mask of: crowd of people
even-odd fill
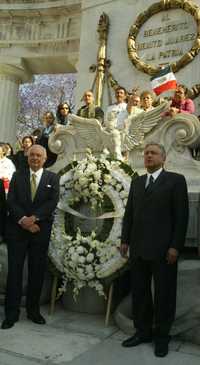
[[[144,154],[144,164],[147,170],[147,174],[138,177],[132,181],[122,226],[121,255],[125,257],[130,250],[130,263],[132,278],[133,315],[136,334],[122,343],[124,347],[136,346],[144,342],[155,342],[155,355],[159,357],[167,356],[168,351],[169,333],[175,317],[176,297],[177,263],[179,253],[184,244],[188,218],[188,202],[186,182],[183,176],[175,173],[164,171],[164,164],[166,156],[164,147],[152,142],[145,147]],[[37,324],[46,324],[45,318],[40,314],[40,296],[44,277],[45,265],[54,213],[59,197],[59,179],[56,174],[45,169],[55,163],[57,156],[48,149],[48,137],[60,125],[66,126],[69,122],[70,106],[66,101],[58,105],[56,116],[49,110],[43,115],[43,128],[34,131],[32,135],[24,136],[21,142],[21,148],[17,153],[13,153],[12,146],[8,143],[0,143],[0,235],[5,238],[8,249],[8,273],[5,303],[5,318],[2,324],[1,329],[9,329],[19,320],[22,289],[22,280],[25,257],[28,256],[28,282],[26,298],[27,318]],[[123,87],[118,87],[115,91],[115,103],[109,106],[105,112],[99,107],[95,106],[92,90],[85,91],[83,98],[84,105],[78,110],[77,115],[87,118],[96,118],[103,125],[110,112],[116,113],[116,128],[122,131],[129,115],[135,115],[153,110],[155,106],[155,95],[150,91],[144,91],[140,94],[134,90],[129,95]],[[191,99],[187,98],[187,89],[182,85],[178,85],[175,91],[170,108],[162,117],[172,117],[178,113],[194,113],[194,105]],[[154,300],[151,288],[151,281],[153,277],[154,283]]]
[[[14,154],[12,146],[8,143],[0,143],[0,176],[4,181],[5,188],[8,190],[8,185],[13,173],[15,170],[27,168],[28,164],[27,159],[27,154],[29,147],[36,143],[44,146],[47,152],[47,158],[44,167],[49,167],[56,162],[57,155],[50,151],[48,144],[48,140],[50,133],[56,130],[57,126],[61,125],[65,126],[69,124],[69,115],[72,111],[68,102],[61,102],[57,108],[56,115],[51,111],[46,111],[42,118],[43,128],[34,130],[32,134],[23,137],[20,143],[20,150]],[[108,106],[105,112],[99,107],[95,105],[94,96],[93,92],[91,90],[87,90],[84,92],[82,100],[84,104],[77,112],[77,115],[86,118],[96,118],[103,126],[110,113],[114,112],[117,118],[116,127],[117,129],[122,130],[128,125],[127,121],[129,117],[135,116],[142,112],[147,112],[153,110],[156,104],[156,99],[155,95],[152,91],[146,90],[140,93],[134,89],[129,94],[124,87],[118,86],[115,91],[115,102],[111,105]],[[193,101],[187,97],[187,88],[183,85],[178,85],[175,91],[174,96],[171,101],[171,105],[168,111],[163,113],[162,117],[172,117],[179,113],[194,113],[195,109]]]

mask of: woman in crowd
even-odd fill
[[[178,84],[174,94],[174,96],[172,99],[171,105],[169,111],[164,115],[174,116],[179,113],[184,113],[193,114],[195,111],[195,107],[193,101],[189,98],[187,96],[188,90],[184,85],[180,84]]]
[[[41,145],[46,148],[47,154],[47,159],[44,165],[45,167],[49,167],[54,164],[57,158],[57,155],[50,151],[49,147],[48,146],[48,141],[50,133],[52,133],[56,127],[54,114],[50,111],[47,111],[43,116],[43,123],[44,127],[41,133],[41,137],[38,139],[37,143]]]
[[[28,168],[28,158],[27,156],[28,150],[34,143],[33,137],[31,136],[24,136],[22,140],[22,150],[18,151],[14,156],[13,159],[14,165],[15,163],[16,170],[23,170],[27,168]]]
[[[140,96],[141,106],[142,109],[146,112],[153,110],[154,108],[153,104],[155,100],[155,96],[154,96],[153,92],[146,90],[147,91],[143,91]]]
[[[4,144],[5,156],[10,159],[11,159],[12,162],[14,154],[13,148],[10,143],[9,144],[8,142]]]
[[[140,96],[137,94],[131,94],[133,95],[129,95],[128,100],[127,107],[127,111],[129,115],[130,116],[135,116],[140,113],[144,111],[143,110],[140,106]]]
[[[67,125],[69,121],[68,119],[69,115],[70,112],[71,114],[71,109],[68,103],[67,102],[63,102],[58,105],[56,114],[57,120],[56,122],[62,125]]]
[[[0,143],[0,179],[2,179],[4,185],[5,191],[7,194],[9,187],[9,183],[11,179],[13,174],[15,171],[15,167],[13,163],[10,159],[5,156],[5,150],[4,143]]]

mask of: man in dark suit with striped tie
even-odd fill
[[[167,355],[168,351],[169,335],[171,327],[175,317],[176,299],[177,267],[177,259],[185,241],[188,218],[188,200],[187,189],[185,179],[182,175],[164,170],[163,166],[166,158],[166,154],[163,146],[156,143],[149,143],[144,150],[144,163],[148,173],[133,180],[131,185],[123,222],[121,245],[121,252],[122,256],[126,255],[129,248],[131,266],[132,282],[132,294],[133,318],[136,331],[135,335],[129,338],[121,344],[125,347],[136,346],[144,342],[151,342],[153,338],[155,345],[155,355],[159,357],[163,357]],[[153,277],[154,285],[154,298],[152,298],[151,283]]]
[[[56,207],[59,197],[59,178],[55,173],[42,169],[47,157],[45,148],[39,145],[33,145],[28,152],[28,158],[29,170],[15,172],[11,181],[7,201],[9,215],[7,224],[6,235],[8,250],[8,271],[7,286],[5,302],[5,319],[2,323],[2,329],[7,329],[12,327],[19,318],[20,310],[20,304],[22,292],[22,284],[23,268],[26,254],[28,258],[28,284],[26,298],[26,309],[28,319],[38,324],[45,324],[45,320],[40,313],[40,308],[39,301],[44,277],[45,267],[53,217],[53,213]]]

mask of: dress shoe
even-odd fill
[[[45,324],[46,322],[46,321],[43,316],[39,313],[37,314],[27,314],[27,318],[31,320],[33,322],[37,324]]]
[[[155,345],[155,350],[154,352],[156,357],[165,357],[168,353],[168,343],[167,341],[164,341],[160,342],[156,342]]]
[[[122,342],[122,346],[125,347],[131,347],[138,346],[139,344],[152,342],[152,337],[150,336],[142,336],[137,333],[135,333],[135,335],[129,338]]]
[[[6,319],[4,320],[3,321],[1,325],[1,329],[8,329],[13,327],[15,323],[15,321],[11,321],[11,320]]]

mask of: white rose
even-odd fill
[[[95,171],[93,175],[96,180],[99,180],[101,176],[101,171],[97,170],[98,171]]]
[[[86,266],[86,270],[88,273],[93,272],[93,268],[91,264],[90,264]]]
[[[77,253],[79,254],[83,254],[84,252],[84,247],[83,246],[79,246],[77,249]]]
[[[112,178],[110,175],[106,174],[104,174],[103,177],[104,182],[107,184],[109,184],[111,182]]]
[[[70,247],[68,251],[68,252],[70,255],[74,253],[75,250],[74,247]]]
[[[115,179],[112,178],[110,183],[112,184],[110,185],[116,186],[116,184],[117,184]]]
[[[82,193],[83,198],[84,197],[86,197],[90,196],[90,193],[88,189],[84,189]]]
[[[89,253],[86,257],[86,261],[88,262],[92,262],[94,259],[94,255],[91,253]]]
[[[77,271],[79,274],[84,274],[84,270],[82,268],[78,268]]]
[[[90,189],[94,192],[98,192],[99,187],[97,183],[91,183],[90,185]]]
[[[88,279],[93,279],[95,275],[93,274],[95,273],[89,273],[87,276]]]
[[[85,263],[85,257],[83,256],[79,256],[78,261],[78,262],[82,264]]]
[[[78,254],[77,253],[73,253],[71,257],[71,259],[73,262],[77,262],[79,258]]]
[[[82,187],[83,186],[88,184],[88,179],[85,177],[83,176],[79,178],[79,183]]]

